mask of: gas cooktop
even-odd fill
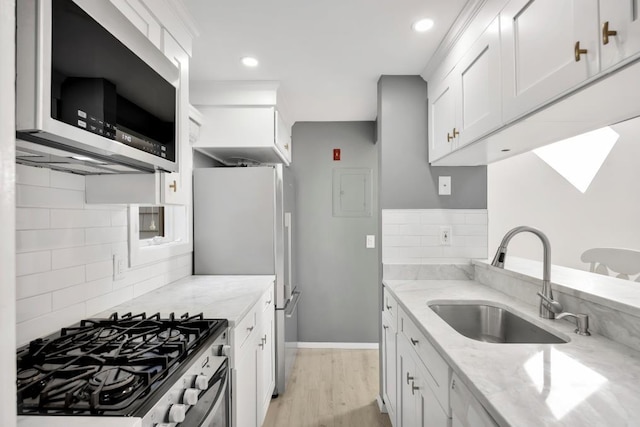
[[[17,403],[19,415],[98,415],[133,416],[146,411],[154,402],[154,395],[160,393],[165,384],[170,388],[172,374],[188,363],[191,358],[199,348],[217,338],[229,326],[226,319],[205,319],[202,314],[191,316],[187,314],[177,318],[172,314],[167,318],[161,318],[158,313],[148,317],[144,314],[133,315],[129,313],[121,316],[114,312],[108,319],[84,319],[78,324],[61,330],[53,335],[35,340],[17,350]]]

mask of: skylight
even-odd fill
[[[534,153],[580,191],[585,193],[620,136],[608,126],[567,139],[533,150]]]

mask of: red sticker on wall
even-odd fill
[[[341,157],[341,150],[339,149],[333,149],[333,160],[336,161],[340,161]]]

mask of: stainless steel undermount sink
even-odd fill
[[[429,305],[431,309],[448,324],[459,333],[469,338],[480,341],[492,343],[540,343],[547,344],[569,342],[541,328],[506,309],[485,304],[451,304],[441,303]]]

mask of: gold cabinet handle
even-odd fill
[[[452,136],[448,133],[447,134],[447,142],[451,142],[454,137]]]
[[[609,37],[615,36],[617,35],[617,31],[613,30],[609,30],[609,21],[607,21],[603,24],[602,35],[602,39],[603,45],[607,45],[609,42]]]
[[[169,186],[170,189],[173,189],[174,194],[176,191],[177,193],[177,184],[175,180],[172,181],[174,182],[170,185]]]
[[[285,144],[284,147],[288,152],[289,149],[289,144]]]
[[[454,126],[453,131],[453,136],[454,138],[458,136],[459,136],[459,130],[458,132]]]
[[[586,54],[587,54],[588,50],[586,49],[581,49],[580,46],[580,41],[575,42],[574,51],[575,61],[578,62],[579,62],[581,58],[581,55]]]

